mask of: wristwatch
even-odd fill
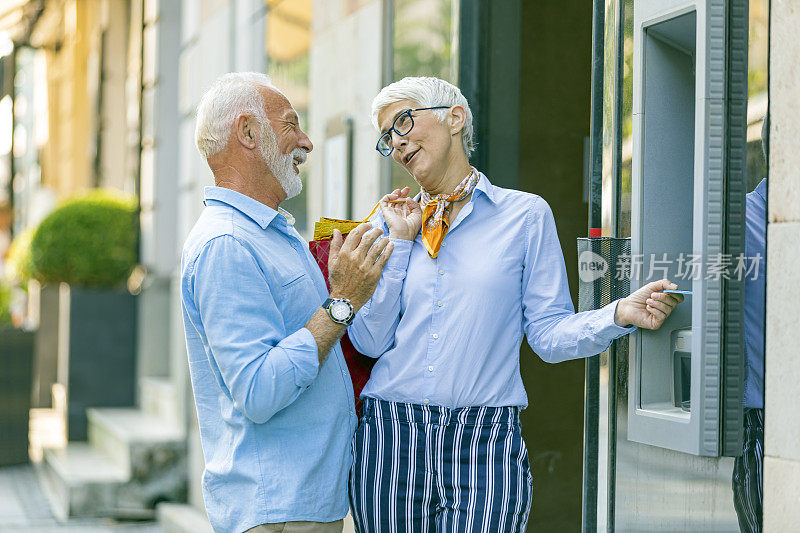
[[[354,308],[349,299],[335,298],[329,298],[322,304],[322,308],[326,310],[333,321],[339,324],[349,326],[352,322],[355,316]]]

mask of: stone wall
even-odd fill
[[[798,407],[797,383],[800,379],[800,352],[795,328],[800,320],[800,285],[796,282],[800,268],[800,152],[797,145],[800,134],[800,44],[796,33],[800,25],[800,4],[794,0],[771,0],[770,62],[769,209],[769,219],[767,243],[767,301],[765,401],[764,530],[768,532],[795,531],[800,518],[800,414]]]

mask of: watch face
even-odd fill
[[[331,315],[337,320],[344,321],[348,319],[351,313],[351,309],[349,305],[345,302],[337,301],[332,304],[330,309],[331,311]]]

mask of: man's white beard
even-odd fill
[[[262,127],[262,137],[263,141],[260,146],[261,153],[268,168],[279,182],[286,195],[286,200],[299,195],[302,190],[302,182],[299,175],[295,171],[293,164],[296,158],[301,163],[305,162],[307,156],[306,151],[298,147],[294,149],[290,154],[284,154],[280,153],[276,137],[270,126],[265,123]]]

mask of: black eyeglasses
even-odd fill
[[[399,114],[395,119],[391,128],[380,136],[375,149],[384,157],[388,157],[394,150],[392,138],[392,130],[400,136],[406,136],[413,128],[414,124],[412,112],[427,110],[442,109],[449,109],[450,106],[437,106],[431,107],[412,109],[408,109]]]

